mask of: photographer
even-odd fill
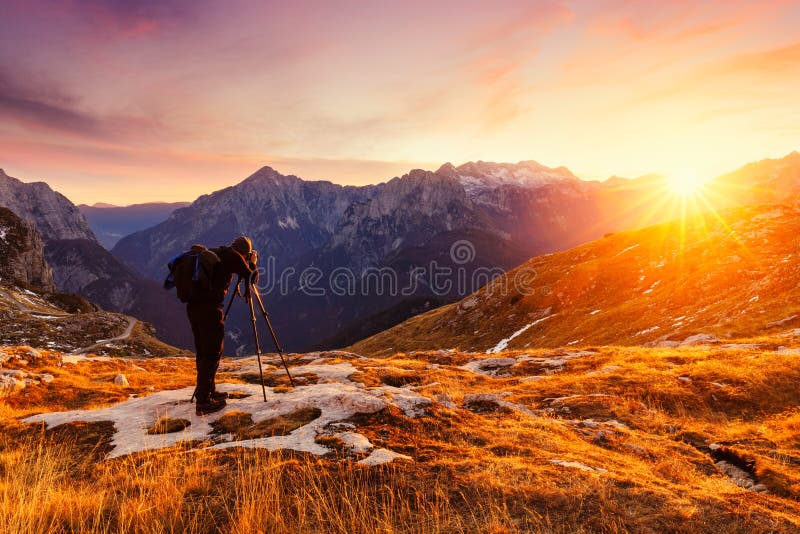
[[[197,415],[209,414],[220,410],[226,406],[227,393],[215,391],[215,377],[223,350],[224,338],[224,322],[223,303],[234,274],[253,283],[257,282],[257,252],[253,250],[251,240],[243,235],[233,240],[230,246],[221,246],[209,250],[218,257],[219,261],[214,264],[211,279],[210,290],[202,294],[193,295],[187,303],[187,314],[190,321],[196,348],[197,385],[195,394],[197,402],[196,409]]]

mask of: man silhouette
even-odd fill
[[[187,313],[192,329],[196,350],[196,366],[197,374],[195,395],[197,416],[217,412],[226,406],[227,393],[215,391],[215,379],[224,345],[224,319],[223,304],[234,274],[256,283],[256,274],[257,254],[252,248],[252,242],[248,237],[240,236],[233,240],[230,246],[221,246],[210,250],[221,260],[214,265],[211,281],[211,290],[205,294],[193,296],[187,303]]]

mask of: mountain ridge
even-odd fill
[[[560,253],[536,257],[464,299],[410,319],[393,328],[350,346],[350,350],[373,354],[386,350],[401,351],[457,347],[468,352],[580,345],[673,346],[694,342],[722,343],[725,338],[739,338],[800,327],[800,292],[796,288],[800,279],[800,261],[792,239],[800,230],[800,196],[788,204],[733,208],[720,213],[700,215],[642,229],[615,234]]]
[[[467,278],[478,269],[493,266],[505,271],[537,255],[565,250],[609,233],[664,222],[685,208],[689,214],[705,210],[706,206],[688,204],[670,192],[665,178],[652,175],[621,181],[594,182],[578,179],[566,168],[552,169],[531,161],[518,164],[470,163],[457,167],[445,163],[438,172],[417,169],[376,186],[343,186],[323,181],[306,181],[294,176],[284,176],[271,167],[262,167],[240,183],[202,197],[190,206],[174,211],[167,222],[122,239],[112,252],[143,275],[159,281],[168,258],[195,242],[223,244],[240,234],[250,235],[263,257],[274,257],[269,268],[278,274],[316,269],[324,280],[338,269],[349,269],[358,281],[368,270],[403,267],[393,271],[400,280],[407,280],[415,268],[424,267],[437,258],[456,268],[445,256],[450,247],[475,235],[483,250],[474,251],[484,263],[465,265]],[[370,292],[357,297],[330,296],[315,299],[303,294],[296,276],[285,285],[285,291],[269,299],[293,317],[277,320],[291,348],[307,348],[336,337],[337,329],[348,329],[362,320],[386,324],[386,309],[417,309],[402,302],[402,297],[385,298]],[[800,169],[789,156],[787,176],[782,177],[788,186],[800,176]],[[732,189],[730,197],[718,205],[733,205],[745,199],[744,192]],[[423,287],[407,298],[416,299],[439,297]],[[458,300],[469,293],[447,294],[445,300]],[[530,181],[520,183],[512,171]],[[499,258],[493,265],[487,265],[486,258]],[[402,254],[415,258],[412,262],[403,261]],[[312,327],[303,327],[300,322],[313,323]],[[244,333],[244,323],[237,328]]]

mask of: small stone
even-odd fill
[[[0,374],[12,377],[19,380],[24,379],[27,375],[27,373],[21,370],[5,370],[0,373]]]
[[[25,389],[26,385],[25,381],[6,375],[0,375],[0,398],[9,396],[23,389]]]
[[[118,374],[113,380],[114,384],[115,384],[122,387],[127,387],[130,385],[125,375],[123,374]]]
[[[33,359],[36,359],[41,358],[41,353],[37,350],[31,347],[20,347],[20,349],[24,351],[27,355]]]

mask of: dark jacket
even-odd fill
[[[216,254],[221,261],[215,265],[212,277],[212,292],[207,299],[202,299],[202,302],[195,301],[190,304],[211,305],[220,305],[223,303],[234,275],[235,274],[246,280],[255,273],[255,266],[248,263],[238,252],[227,246],[221,246],[210,250]]]

